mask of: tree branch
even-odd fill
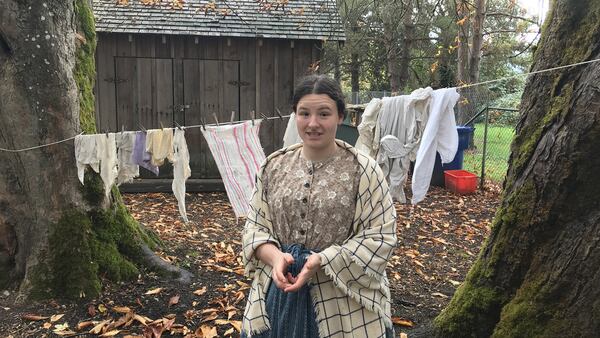
[[[532,23],[533,24],[538,25],[539,23],[529,18],[524,17],[507,13],[497,12],[492,12],[490,13],[486,13],[487,16],[502,16],[517,19]]]

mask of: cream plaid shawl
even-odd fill
[[[385,269],[388,261],[396,245],[396,213],[385,178],[376,162],[342,141],[336,140],[337,144],[352,152],[359,162],[361,176],[356,201],[356,206],[353,223],[353,235],[340,246],[336,244],[321,251],[322,268],[311,280],[311,294],[317,317],[320,337],[385,337],[385,327],[392,328],[390,294]],[[271,242],[280,247],[279,241],[273,234],[269,207],[266,201],[262,180],[265,168],[270,159],[302,146],[299,144],[280,150],[269,156],[259,171],[255,188],[251,198],[248,216],[243,232],[243,259],[246,275],[253,279],[244,315],[242,329],[249,336],[269,330],[269,321],[265,308],[265,299],[271,280],[271,268],[254,257],[254,250],[263,243]]]

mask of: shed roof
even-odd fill
[[[212,6],[209,0],[128,0],[128,5],[120,5],[114,0],[93,0],[93,8],[96,21],[96,31],[101,32],[124,33],[139,33],[233,37],[254,37],[292,39],[331,40],[337,41],[345,40],[344,29],[334,0],[215,0]],[[173,8],[172,3],[181,3],[181,9]],[[152,2],[156,5],[145,5],[141,2]],[[265,9],[270,5],[270,9]]]

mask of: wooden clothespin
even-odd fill
[[[205,128],[206,124],[205,121],[202,117],[200,120],[202,125],[203,130],[206,131],[206,126]]]
[[[218,126],[220,125],[218,119],[217,115],[214,111],[212,114],[215,120],[217,126]]]
[[[276,108],[276,112],[278,116],[281,120],[283,120],[283,116],[278,108]]]
[[[174,123],[177,129],[182,130],[183,130],[183,127],[176,121],[174,121]]]
[[[147,132],[147,131],[141,123],[142,122],[138,122],[138,126],[139,126],[141,131],[146,132]]]
[[[231,112],[230,123],[233,124],[235,117],[235,111],[233,111]]]
[[[252,124],[254,127],[254,121],[256,117],[256,112],[254,110],[251,112],[252,118]]]
[[[162,122],[163,121],[159,121],[159,123],[162,131],[163,129],[164,131],[164,126]]]
[[[106,130],[105,128],[105,132],[107,139],[109,137],[108,133],[109,133],[107,128]]]
[[[265,114],[261,112],[262,113],[258,113],[263,117],[264,120],[269,120],[269,119]]]

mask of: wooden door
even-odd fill
[[[125,57],[115,57],[115,64],[116,78],[115,82],[116,90],[116,115],[117,127],[127,130],[153,129],[163,127],[172,127],[173,123],[173,59]],[[172,176],[172,166],[167,163],[160,167],[160,178],[167,178]],[[140,169],[141,178],[152,178],[157,177],[144,169]]]
[[[215,114],[219,122],[226,122],[230,120],[233,110],[235,120],[239,120],[240,116],[239,90],[239,61],[222,60],[184,59],[182,68],[183,88],[183,93],[185,112],[184,116],[186,125],[198,125],[204,123],[215,123]],[[209,148],[199,128],[186,129],[186,139],[190,155],[190,165],[192,172],[192,178],[221,178]]]

